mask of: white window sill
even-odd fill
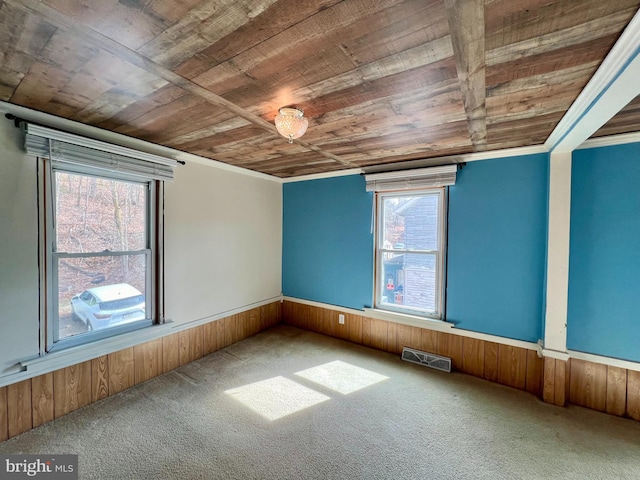
[[[430,330],[447,331],[454,327],[454,323],[450,323],[440,320],[434,319],[407,314],[372,308],[364,308],[364,311],[367,317],[396,323],[411,326],[430,329]]]

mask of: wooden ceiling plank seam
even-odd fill
[[[144,69],[185,90],[217,106],[223,107],[254,124],[259,126],[273,135],[278,135],[274,125],[217,95],[176,74],[170,70],[92,29],[74,23],[64,15],[36,0],[3,0],[13,6],[25,9],[30,12],[41,15],[58,26],[72,32],[83,40],[107,51],[140,68]],[[328,152],[324,152],[319,148],[298,139],[296,141],[299,145],[322,154],[347,166],[353,165]]]
[[[486,108],[485,101],[486,91],[484,11],[485,7],[484,0],[444,0],[448,11],[448,20],[451,32],[451,39],[456,60],[456,64],[471,141],[476,151],[484,151],[487,147]]]
[[[330,7],[343,0],[323,0],[319,1],[309,0],[304,1],[298,0],[282,0],[273,4],[258,16],[253,18],[247,23],[233,32],[199,52],[176,67],[173,71],[187,78],[192,79],[244,52],[258,44],[275,36],[282,31],[295,25],[313,14]]]
[[[633,11],[627,10],[615,12],[605,17],[594,19],[588,22],[533,38],[495,48],[486,52],[486,62],[488,66],[492,66],[525,57],[547,53],[557,49],[580,44],[597,38],[619,33],[633,15]]]
[[[174,68],[188,58],[203,50],[231,33],[236,29],[250,21],[253,17],[258,15],[272,4],[275,0],[218,0],[214,2],[204,2],[198,7],[188,12],[185,17],[137,50],[141,54],[168,68]]]

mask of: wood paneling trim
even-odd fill
[[[606,407],[607,387],[607,366],[603,365],[576,359],[571,359],[570,366],[570,373],[569,402],[574,404],[601,411],[605,411]]]
[[[626,414],[632,419],[640,421],[640,372],[629,370],[627,372],[627,395]]]
[[[527,351],[521,348],[500,344],[498,356],[498,382],[518,389],[524,390],[526,386],[526,371]]]
[[[162,339],[157,339],[134,347],[134,380],[135,384],[141,383],[157,376],[162,372],[162,364],[163,360],[162,349]]]
[[[134,349],[131,347],[108,355],[109,383],[109,393],[111,395],[132,387],[135,383],[134,356]]]
[[[485,377],[484,376],[485,346],[485,341],[468,337],[463,337],[463,355],[461,371],[468,374],[481,378]]]
[[[12,384],[7,386],[8,431],[9,437],[13,437],[33,428],[31,388],[31,379]]]
[[[92,402],[91,388],[92,384],[91,378],[92,376],[91,361],[87,361],[54,372],[54,417],[58,418],[72,411],[87,405]]]
[[[48,373],[31,379],[32,408],[33,428],[37,427],[53,420],[54,416],[53,385],[53,373]]]
[[[91,388],[92,402],[96,402],[109,396],[109,381],[108,358],[107,354],[91,360],[91,376],[92,386]]]
[[[6,393],[7,387],[0,387],[0,442],[9,439],[8,430],[8,411],[7,398]]]
[[[622,368],[611,366],[607,366],[606,403],[606,412],[613,415],[624,416],[626,408],[627,392],[627,370]]]
[[[282,313],[280,302],[274,302],[233,316],[218,320],[106,355],[75,365],[0,388],[0,442],[51,421],[70,412],[119,392],[213,352],[224,346],[226,323],[230,334],[228,341],[236,341],[255,334],[280,322]]]
[[[169,335],[162,338],[163,344],[163,374],[180,366],[179,355],[179,333],[174,333],[176,334]],[[222,320],[218,320],[218,322],[222,322]]]

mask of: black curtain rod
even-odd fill
[[[8,119],[13,121],[16,128],[20,128],[20,123],[24,122],[25,123],[29,123],[48,128],[52,128],[46,125],[19,117],[11,113],[6,113],[5,116]],[[182,160],[173,159],[181,165],[186,165],[186,162]],[[53,130],[59,130],[55,129]]]

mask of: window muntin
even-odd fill
[[[46,323],[47,349],[71,346],[153,324],[153,248],[155,244],[154,212],[156,181],[129,180],[121,174],[112,178],[105,175],[87,173],[86,169],[60,168],[48,169],[47,186],[47,237],[51,239],[46,248],[48,306]]]
[[[435,318],[442,318],[444,246],[444,190],[440,188],[416,192],[390,193],[377,193],[377,201],[376,282],[376,308]]]

